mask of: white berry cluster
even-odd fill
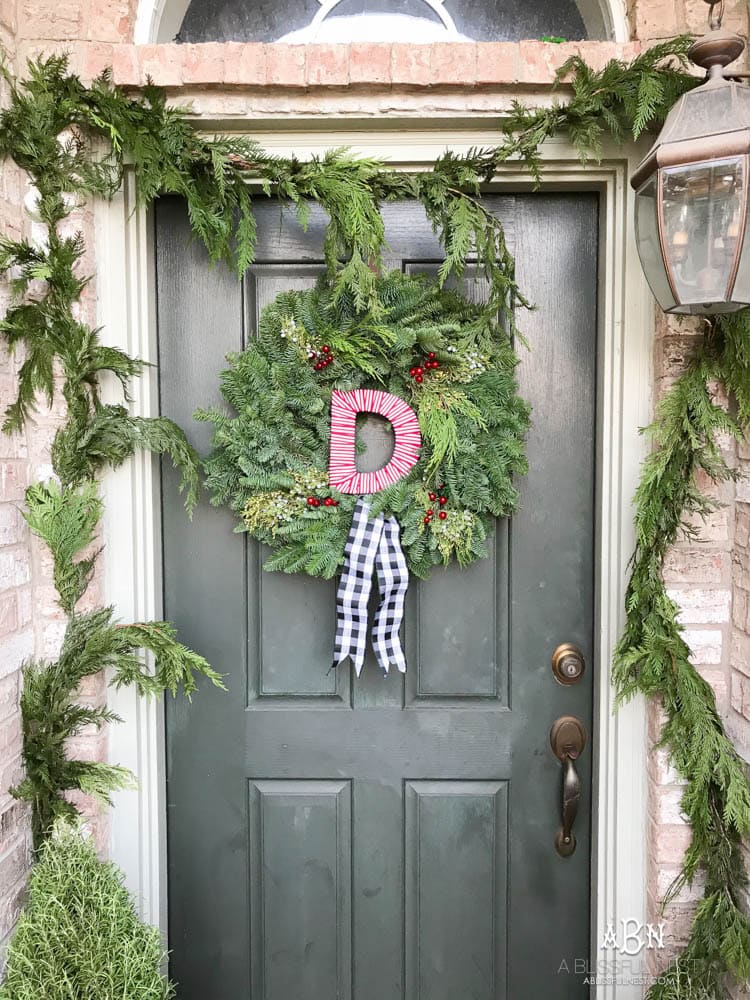
[[[269,506],[269,513],[274,517],[277,522],[282,523],[288,522],[298,513],[297,509],[299,505],[294,503],[288,494],[276,493],[272,502]]]
[[[304,326],[302,329],[302,334],[293,316],[289,315],[283,317],[279,335],[282,340],[288,340],[295,345],[299,352],[309,359],[313,356],[316,349],[314,345],[303,339],[304,335]]]
[[[466,361],[470,370],[475,373],[480,373],[486,370],[487,364],[487,358],[475,351],[468,351],[466,355]]]
[[[297,335],[297,325],[293,316],[285,316],[281,322],[281,328],[280,335],[281,339],[289,339],[295,344],[299,342],[299,339]]]

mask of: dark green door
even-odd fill
[[[523,354],[520,386],[533,406],[529,475],[521,485],[523,510],[509,522],[499,522],[489,558],[464,571],[451,567],[410,588],[405,630],[409,670],[384,679],[371,658],[358,681],[345,669],[329,674],[335,617],[335,584],[262,572],[258,546],[232,531],[232,517],[203,503],[191,524],[185,519],[170,470],[163,473],[164,610],[185,640],[226,676],[227,693],[203,686],[192,702],[169,702],[167,714],[169,921],[172,972],[183,1000],[578,1000],[589,990],[564,968],[589,955],[591,739],[578,766],[583,789],[575,855],[563,860],[553,846],[560,819],[561,767],[549,749],[549,728],[561,714],[575,714],[592,733],[597,204],[595,195],[488,197],[487,202],[505,221],[521,285],[538,309],[519,318],[532,348]],[[260,204],[258,257],[241,284],[222,268],[209,269],[201,246],[191,241],[183,205],[164,199],[156,213],[161,410],[184,425],[200,450],[209,448],[208,429],[191,421],[194,408],[219,402],[217,377],[226,355],[252,336],[260,309],[282,289],[309,286],[321,270],[321,217],[304,233],[272,203]],[[418,205],[386,207],[391,264],[409,270],[434,270],[441,251]],[[587,670],[580,684],[564,688],[552,677],[551,654],[561,642],[576,642],[586,654]]]

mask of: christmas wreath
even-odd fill
[[[456,559],[463,566],[486,554],[485,542],[496,518],[510,515],[519,500],[513,477],[526,471],[524,439],[529,425],[529,407],[518,395],[515,371],[519,359],[501,324],[485,309],[427,279],[391,272],[377,279],[377,309],[361,313],[351,299],[336,295],[324,280],[311,290],[283,292],[261,312],[258,333],[245,351],[228,356],[229,366],[221,375],[221,391],[232,415],[215,408],[196,415],[214,426],[213,451],[206,461],[206,483],[215,505],[228,504],[240,519],[239,527],[273,549],[264,568],[330,578],[341,569],[359,490],[332,487],[330,478],[332,402],[363,390],[361,411],[380,394],[404,400],[416,415],[422,440],[419,458],[395,482],[376,482],[377,473],[362,477],[372,516],[395,517],[401,529],[401,542],[409,569],[418,577],[426,578],[434,565]]]

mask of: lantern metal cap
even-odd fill
[[[739,57],[745,49],[744,39],[722,28],[715,28],[694,43],[689,53],[692,62],[708,70],[708,79],[704,84],[684,94],[669,112],[662,130],[651,149],[632,176],[631,184],[637,190],[657,168],[750,153],[750,88],[724,76],[724,68]]]
[[[695,41],[688,52],[688,56],[693,63],[709,71],[716,65],[723,69],[741,56],[745,48],[745,42],[740,36],[723,28],[718,28],[710,31]]]

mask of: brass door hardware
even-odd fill
[[[559,856],[568,857],[574,853],[576,846],[576,839],[572,829],[578,813],[581,794],[581,786],[575,763],[585,747],[586,735],[583,724],[575,716],[563,716],[555,721],[550,732],[550,744],[553,752],[563,765],[562,794],[562,824],[555,838],[555,846]]]
[[[582,651],[575,645],[571,643],[563,643],[556,648],[552,656],[552,669],[556,680],[560,683],[567,686],[577,683],[582,678],[585,668],[585,662]]]

